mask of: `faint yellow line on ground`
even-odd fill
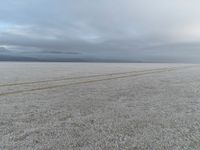
[[[172,71],[179,69],[185,68],[187,67],[177,68],[179,67],[176,67],[172,68],[162,68],[162,70],[160,69],[161,70],[149,71],[135,74],[120,76],[107,78],[91,80],[76,82],[67,84],[63,84],[51,86],[38,88],[31,89],[27,90],[22,90],[10,92],[2,93],[1,92],[0,96],[6,96],[15,94],[26,93],[37,91],[46,90],[51,89],[64,87],[69,86],[85,84],[90,83],[104,81],[118,79],[122,78],[133,77],[145,75],[152,74],[161,73],[165,72]]]

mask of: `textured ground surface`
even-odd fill
[[[192,149],[197,150],[200,146],[200,65],[157,64],[108,64],[66,63],[0,63],[0,149],[11,149],[23,150],[32,149],[45,150],[49,149],[56,150],[68,149],[75,150],[110,150],[114,149],[119,150],[153,150]]]

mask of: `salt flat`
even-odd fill
[[[111,63],[20,63],[2,62],[0,65],[0,149],[16,149],[20,150],[35,149],[42,150],[46,149],[97,150],[110,150],[114,149],[118,150],[147,149],[169,150],[174,149],[199,149],[200,145],[200,65],[178,64],[157,64]]]

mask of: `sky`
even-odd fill
[[[194,0],[0,0],[0,60],[14,60],[47,61],[119,61],[144,62],[200,62],[200,1]]]

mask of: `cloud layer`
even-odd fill
[[[1,2],[0,9],[0,55],[7,52],[14,56],[29,57],[41,60],[69,60],[73,59],[82,60],[113,60],[136,61],[154,61],[152,62],[161,61],[183,61],[187,62],[194,61],[198,61],[200,57],[200,2],[193,0],[188,1],[184,0],[143,0],[93,0],[40,0],[7,0]]]

